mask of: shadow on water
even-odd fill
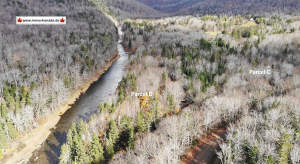
[[[50,143],[47,143],[52,150],[51,152],[51,150],[47,150],[45,151],[47,158],[47,159],[50,164],[54,164],[59,163],[59,161],[57,157],[58,153],[60,153],[60,150],[57,150],[58,148],[59,147],[55,145]],[[55,151],[55,149],[59,152],[53,152],[53,150]]]
[[[108,70],[103,74],[99,80],[92,84],[85,94],[81,95],[77,101],[72,106],[61,118],[56,127],[48,137],[46,141],[42,144],[40,149],[35,151],[30,159],[30,163],[43,163],[57,164],[60,153],[60,149],[62,145],[66,142],[66,135],[67,131],[72,125],[72,123],[77,122],[82,119],[83,120],[88,120],[91,115],[97,112],[98,106],[101,102],[108,101],[108,98],[113,95],[117,87],[123,76],[125,67],[128,61],[128,56],[119,40],[118,51],[120,55],[120,58],[116,60]]]

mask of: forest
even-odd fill
[[[41,118],[46,117],[60,106],[68,99],[72,92],[103,68],[107,62],[117,54],[116,50],[117,30],[113,23],[91,3],[83,0],[77,1],[67,0],[69,1],[43,1],[39,2],[32,0],[27,1],[15,0],[5,0],[0,2],[0,18],[7,21],[0,21],[0,101],[0,157],[9,147],[12,142],[18,137],[38,126]],[[69,18],[66,26],[19,26],[15,24],[15,19],[14,15],[58,15],[65,15]]]
[[[100,101],[101,95],[90,98],[97,100],[97,106],[89,119],[75,120],[62,134],[64,142],[49,146],[60,155],[55,157],[45,150],[49,163],[72,164],[100,164],[104,163],[129,164],[171,164],[175,163],[260,164],[300,164],[300,30],[299,3],[295,0],[261,0],[210,1],[206,0],[83,0],[1,0],[0,5],[0,163],[10,163],[8,159],[28,150],[32,143],[20,142],[40,126],[64,105],[69,109],[77,103],[66,104],[77,90],[79,99],[83,97],[82,86],[89,84],[91,79],[96,78],[95,83],[101,81],[100,74],[105,70],[109,73],[108,65],[116,60],[124,48],[128,62],[113,94],[109,94],[106,101]],[[15,23],[16,16],[29,15],[47,16],[51,15],[66,16],[68,22],[63,26],[20,26]],[[25,155],[16,163],[32,163]],[[36,163],[43,163],[33,152],[29,152]],[[48,128],[50,133],[57,137],[55,130],[58,124]],[[254,71],[270,70],[270,74],[253,74]],[[45,139],[35,150],[50,142]],[[87,85],[90,90],[97,87]],[[65,114],[59,111],[59,118]]]
[[[226,128],[226,135],[218,144],[213,154],[217,157],[208,157],[199,162],[214,163],[296,163],[300,162],[299,153],[299,104],[299,75],[300,21],[299,17],[289,16],[284,17],[276,16],[253,18],[246,16],[220,16],[206,15],[201,17],[187,16],[182,16],[152,20],[145,20],[141,19],[124,21],[122,28],[124,32],[123,43],[130,54],[130,63],[128,67],[128,73],[120,83],[117,94],[118,98],[115,102],[100,104],[98,113],[92,116],[88,122],[83,121],[69,130],[67,142],[61,149],[60,163],[68,163],[73,162],[88,163],[189,163],[189,158],[185,151],[194,148],[199,138],[207,136],[215,129]],[[248,71],[258,69],[271,68],[271,75],[251,75]],[[153,92],[155,96],[130,96],[129,92]]]

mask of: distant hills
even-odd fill
[[[162,12],[171,13],[175,13],[182,9],[192,6],[192,5],[197,3],[201,1],[199,0],[137,0],[147,5],[152,7],[152,8]]]
[[[270,15],[279,14],[300,15],[300,4],[299,0],[97,0],[104,4],[107,8],[111,14],[120,19],[133,18],[152,18],[165,16],[186,15],[197,15],[214,14],[218,15],[220,14],[235,15],[239,14],[244,15],[250,14],[255,15]]]
[[[204,14],[234,14],[232,15],[239,14],[258,14],[263,15],[267,13],[283,13],[287,14],[296,15],[300,13],[300,4],[299,0],[137,0],[147,5],[152,7],[153,9],[173,15]]]
[[[165,15],[159,11],[152,8],[152,7],[140,2],[137,0],[95,0],[103,4],[103,6],[105,9],[106,10],[103,12],[108,12],[108,14],[113,16],[117,18],[117,19],[136,18],[148,18],[159,17],[163,15]]]

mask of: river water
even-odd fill
[[[56,164],[60,161],[58,161],[60,150],[61,145],[66,142],[66,134],[68,130],[71,126],[73,122],[77,122],[81,119],[88,120],[90,116],[96,112],[98,108],[97,107],[101,102],[105,102],[109,100],[115,92],[119,82],[120,82],[125,72],[125,67],[128,62],[128,55],[121,44],[122,40],[122,32],[120,28],[118,29],[119,35],[119,39],[117,48],[120,56],[120,58],[116,60],[108,70],[102,75],[100,79],[90,86],[86,93],[82,95],[70,109],[63,115],[58,123],[46,140],[39,149],[34,152],[31,158],[29,163],[44,164]]]

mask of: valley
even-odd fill
[[[237,0],[221,1],[191,0],[77,0],[51,0],[35,1],[8,0],[0,2],[0,95],[0,163],[96,164],[101,163],[121,164],[172,163],[239,163],[296,164],[300,162],[300,82],[300,4],[295,0],[258,1],[254,0],[244,1]],[[67,24],[59,26],[47,26],[37,25],[31,26],[15,25],[15,17],[19,15],[59,15],[66,16]]]

